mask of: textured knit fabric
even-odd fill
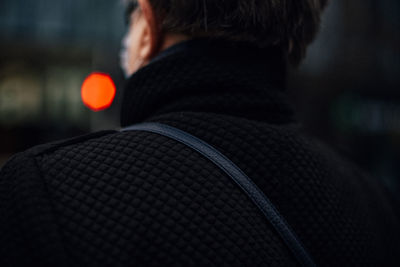
[[[128,132],[106,131],[38,147],[17,155],[0,171],[0,266],[298,266],[297,262],[279,236],[255,205],[228,176],[206,158],[184,145],[168,138],[149,132]],[[264,192],[288,222],[319,266],[399,266],[399,221],[383,187],[374,179],[364,174],[320,143],[305,135],[284,98],[285,63],[283,54],[278,51],[262,51],[244,46],[216,42],[194,41],[182,44],[168,51],[132,76],[127,84],[121,117],[123,127],[139,122],[150,121],[164,123],[181,129],[211,144],[238,165]]]

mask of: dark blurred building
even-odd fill
[[[0,165],[11,154],[39,143],[72,136],[103,128],[118,126],[118,99],[108,111],[94,113],[85,108],[80,98],[80,86],[85,77],[94,70],[110,73],[117,83],[122,79],[118,64],[118,55],[120,40],[124,32],[123,10],[122,1],[95,0],[1,0],[0,5]]]
[[[305,64],[301,67],[300,72],[294,72],[290,81],[292,99],[299,111],[301,119],[310,132],[331,144],[344,155],[350,158],[380,179],[384,180],[390,190],[394,191],[400,200],[400,55],[400,1],[396,0],[333,0],[324,18],[321,33],[317,41],[311,48]]]
[[[105,128],[114,128],[118,126],[119,99],[106,111],[94,113],[85,108],[80,99],[80,86],[86,75],[95,70],[110,73],[117,82],[117,87],[121,87],[122,76],[118,66],[118,56],[120,41],[124,31],[122,2],[117,0],[1,0],[0,5],[0,165],[12,154],[36,144]],[[291,73],[289,85],[291,98],[306,129],[312,134],[321,138],[371,172],[379,179],[383,179],[391,190],[400,192],[400,53],[399,48],[400,0],[332,0],[324,18],[321,34],[310,50],[306,61],[299,70]],[[122,95],[118,89],[118,99]]]

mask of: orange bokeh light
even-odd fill
[[[81,91],[81,95],[83,103],[89,108],[94,111],[100,111],[106,109],[110,107],[115,97],[116,92],[116,88],[114,83],[110,76],[106,74],[100,73],[93,73],[88,76],[85,80],[82,85]]]

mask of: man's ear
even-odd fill
[[[149,1],[150,0],[137,0],[140,7],[142,19],[145,24],[139,52],[141,57],[144,61],[148,61],[152,59],[156,55],[159,53],[163,42],[163,38],[160,29],[158,25],[156,16],[154,11]]]

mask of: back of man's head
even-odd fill
[[[251,43],[256,46],[262,47],[278,46],[288,52],[289,59],[292,64],[296,65],[304,58],[307,47],[314,39],[319,29],[321,13],[329,0],[149,0],[154,10],[161,28],[164,32],[183,34],[193,38],[200,37],[206,37]]]

